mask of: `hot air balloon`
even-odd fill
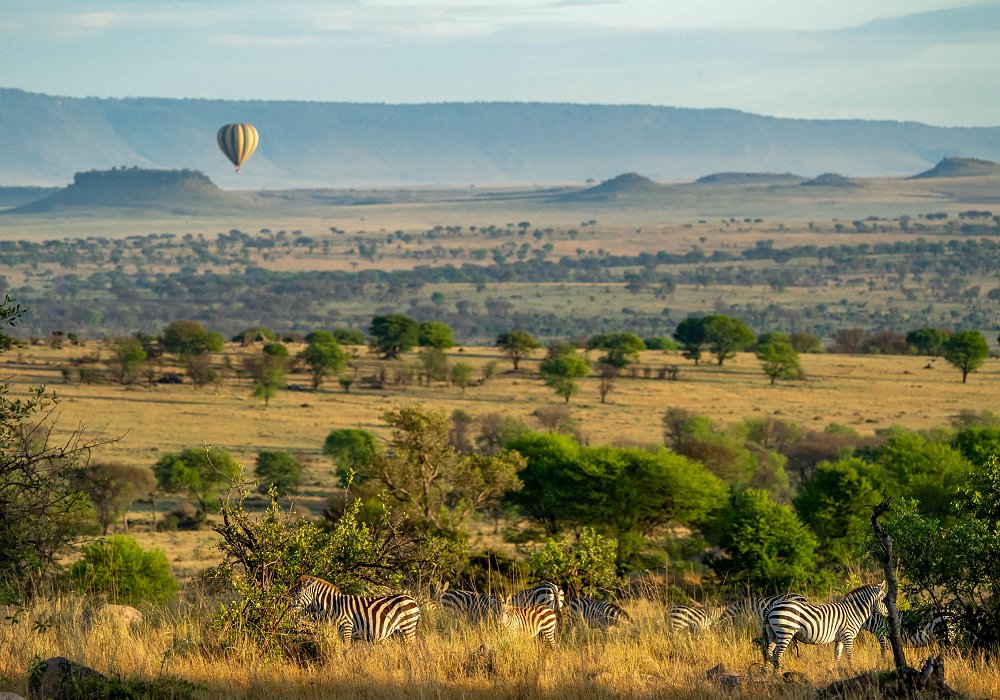
[[[255,127],[250,124],[235,123],[222,126],[217,133],[217,140],[220,148],[226,156],[236,167],[236,173],[240,172],[242,164],[253,154],[259,142],[259,135]]]

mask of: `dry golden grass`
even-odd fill
[[[264,698],[535,698],[719,698],[731,696],[705,680],[705,672],[720,662],[737,673],[761,674],[760,655],[748,631],[722,631],[693,636],[669,633],[664,626],[664,607],[643,601],[627,605],[634,624],[607,632],[572,627],[562,630],[558,648],[550,651],[540,640],[511,637],[490,625],[472,626],[445,618],[423,619],[417,643],[411,649],[394,640],[375,645],[357,643],[348,651],[323,624],[319,632],[321,659],[307,664],[271,661],[248,649],[219,652],[212,644],[209,607],[202,601],[172,609],[147,611],[147,621],[132,631],[107,620],[89,628],[82,619],[84,602],[74,597],[36,603],[16,620],[0,623],[0,688],[24,693],[31,659],[63,655],[105,672],[132,678],[180,677],[201,685],[209,697]],[[820,687],[858,671],[890,667],[891,659],[879,657],[877,642],[869,636],[859,641],[852,664],[833,662],[832,645],[804,647],[800,659],[789,653],[782,668],[804,674],[805,681],[787,686],[766,673],[773,683],[747,697],[808,698]],[[979,698],[1000,695],[1000,670],[983,662],[950,654],[946,658],[947,679],[955,687]],[[909,661],[917,666],[928,652],[911,649]]]

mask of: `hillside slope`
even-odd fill
[[[908,175],[925,170],[947,156],[1000,159],[1000,128],[943,128],[888,121],[779,119],[723,109],[678,109],[669,107],[519,103],[369,104],[216,100],[63,98],[0,88],[0,131],[8,138],[0,157],[0,185],[63,185],[78,171],[124,166],[199,170],[225,189],[440,183],[529,183],[604,180],[622,172],[637,171],[657,181],[691,180],[712,172],[795,172],[807,177],[833,171],[849,176]],[[220,125],[232,121],[252,122],[261,133],[261,146],[239,176],[217,150],[214,134]]]

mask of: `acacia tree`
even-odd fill
[[[397,359],[400,354],[409,350],[418,344],[420,324],[415,320],[400,314],[374,316],[369,329],[371,349],[382,355],[383,359]]]
[[[140,339],[130,336],[115,340],[112,344],[112,354],[109,364],[112,375],[117,382],[124,384],[134,381],[147,358],[147,354]]]
[[[453,330],[448,324],[437,321],[427,321],[420,324],[418,336],[418,344],[423,347],[431,347],[443,350],[453,347],[455,344],[453,337]]]
[[[942,351],[946,361],[962,371],[962,384],[966,383],[968,374],[978,369],[989,355],[989,348],[985,339],[979,331],[970,330],[956,333],[944,343]]]
[[[612,333],[595,336],[589,340],[588,348],[605,350],[606,354],[600,358],[599,363],[621,369],[637,361],[641,351],[646,349],[644,341],[636,335],[631,333]]]
[[[765,373],[771,380],[770,385],[774,385],[777,379],[795,379],[798,375],[800,367],[799,353],[787,342],[776,341],[765,344],[758,348],[756,355],[761,362]]]
[[[736,352],[743,350],[752,345],[755,339],[753,333],[742,320],[732,317],[721,315],[714,315],[703,318],[704,338],[709,350],[716,358],[718,365],[723,365],[724,361],[734,356]]]
[[[550,356],[540,364],[540,372],[545,384],[551,388],[568,403],[572,395],[578,391],[577,379],[590,375],[590,368],[585,359],[576,354],[575,348],[562,344],[556,344],[550,350]]]
[[[520,488],[517,472],[525,467],[525,461],[516,452],[502,451],[494,455],[461,455],[450,441],[451,422],[444,411],[429,410],[419,404],[384,412],[380,418],[393,430],[386,449],[357,466],[360,474],[369,490],[386,492],[411,519],[416,527],[433,532],[456,533],[474,511],[481,511],[496,505],[505,494]]]
[[[529,332],[518,330],[499,334],[497,338],[496,343],[496,347],[503,351],[512,361],[514,371],[518,371],[521,360],[529,356],[533,350],[543,347]]]
[[[74,483],[85,492],[105,535],[107,534],[109,526],[124,515],[138,497],[148,494],[156,486],[156,481],[151,470],[147,467],[118,463],[99,463],[78,470],[74,476]],[[127,530],[127,521],[123,520],[123,524]]]
[[[209,331],[196,321],[175,321],[168,325],[161,338],[162,347],[168,352],[174,353],[185,367],[187,373],[196,387],[202,386],[214,377],[208,362],[209,353],[222,351],[224,344],[224,337],[219,333]]]
[[[705,342],[705,336],[704,317],[690,317],[679,323],[673,334],[674,339],[681,345],[683,357],[694,361],[697,367],[700,362],[701,355]]]
[[[329,374],[336,374],[342,371],[346,365],[348,357],[334,338],[333,334],[327,331],[314,331],[307,336],[308,346],[296,356],[309,367],[313,391],[318,391],[324,380]]]
[[[153,470],[159,485],[166,492],[185,492],[196,502],[199,516],[202,516],[213,506],[224,487],[232,483],[241,474],[241,466],[229,452],[222,448],[188,448],[177,454],[164,456],[154,465]]]
[[[263,400],[265,408],[269,405],[269,401],[285,384],[285,379],[288,363],[288,351],[286,346],[280,343],[269,343],[264,345],[260,353],[246,358],[244,362],[244,367],[252,381],[254,395]]]

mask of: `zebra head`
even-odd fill
[[[293,608],[299,613],[315,607],[321,602],[317,599],[324,593],[336,596],[340,594],[340,589],[336,586],[316,577],[303,574],[289,590],[288,594]]]
[[[512,596],[510,594],[503,596],[497,596],[496,600],[498,607],[499,621],[502,625],[506,625],[509,622],[512,605]]]
[[[870,585],[862,586],[851,591],[845,595],[845,601],[851,601],[859,610],[864,612],[864,619],[867,620],[874,613],[881,616],[888,616],[888,611],[885,602],[887,584],[884,580],[878,585]]]

